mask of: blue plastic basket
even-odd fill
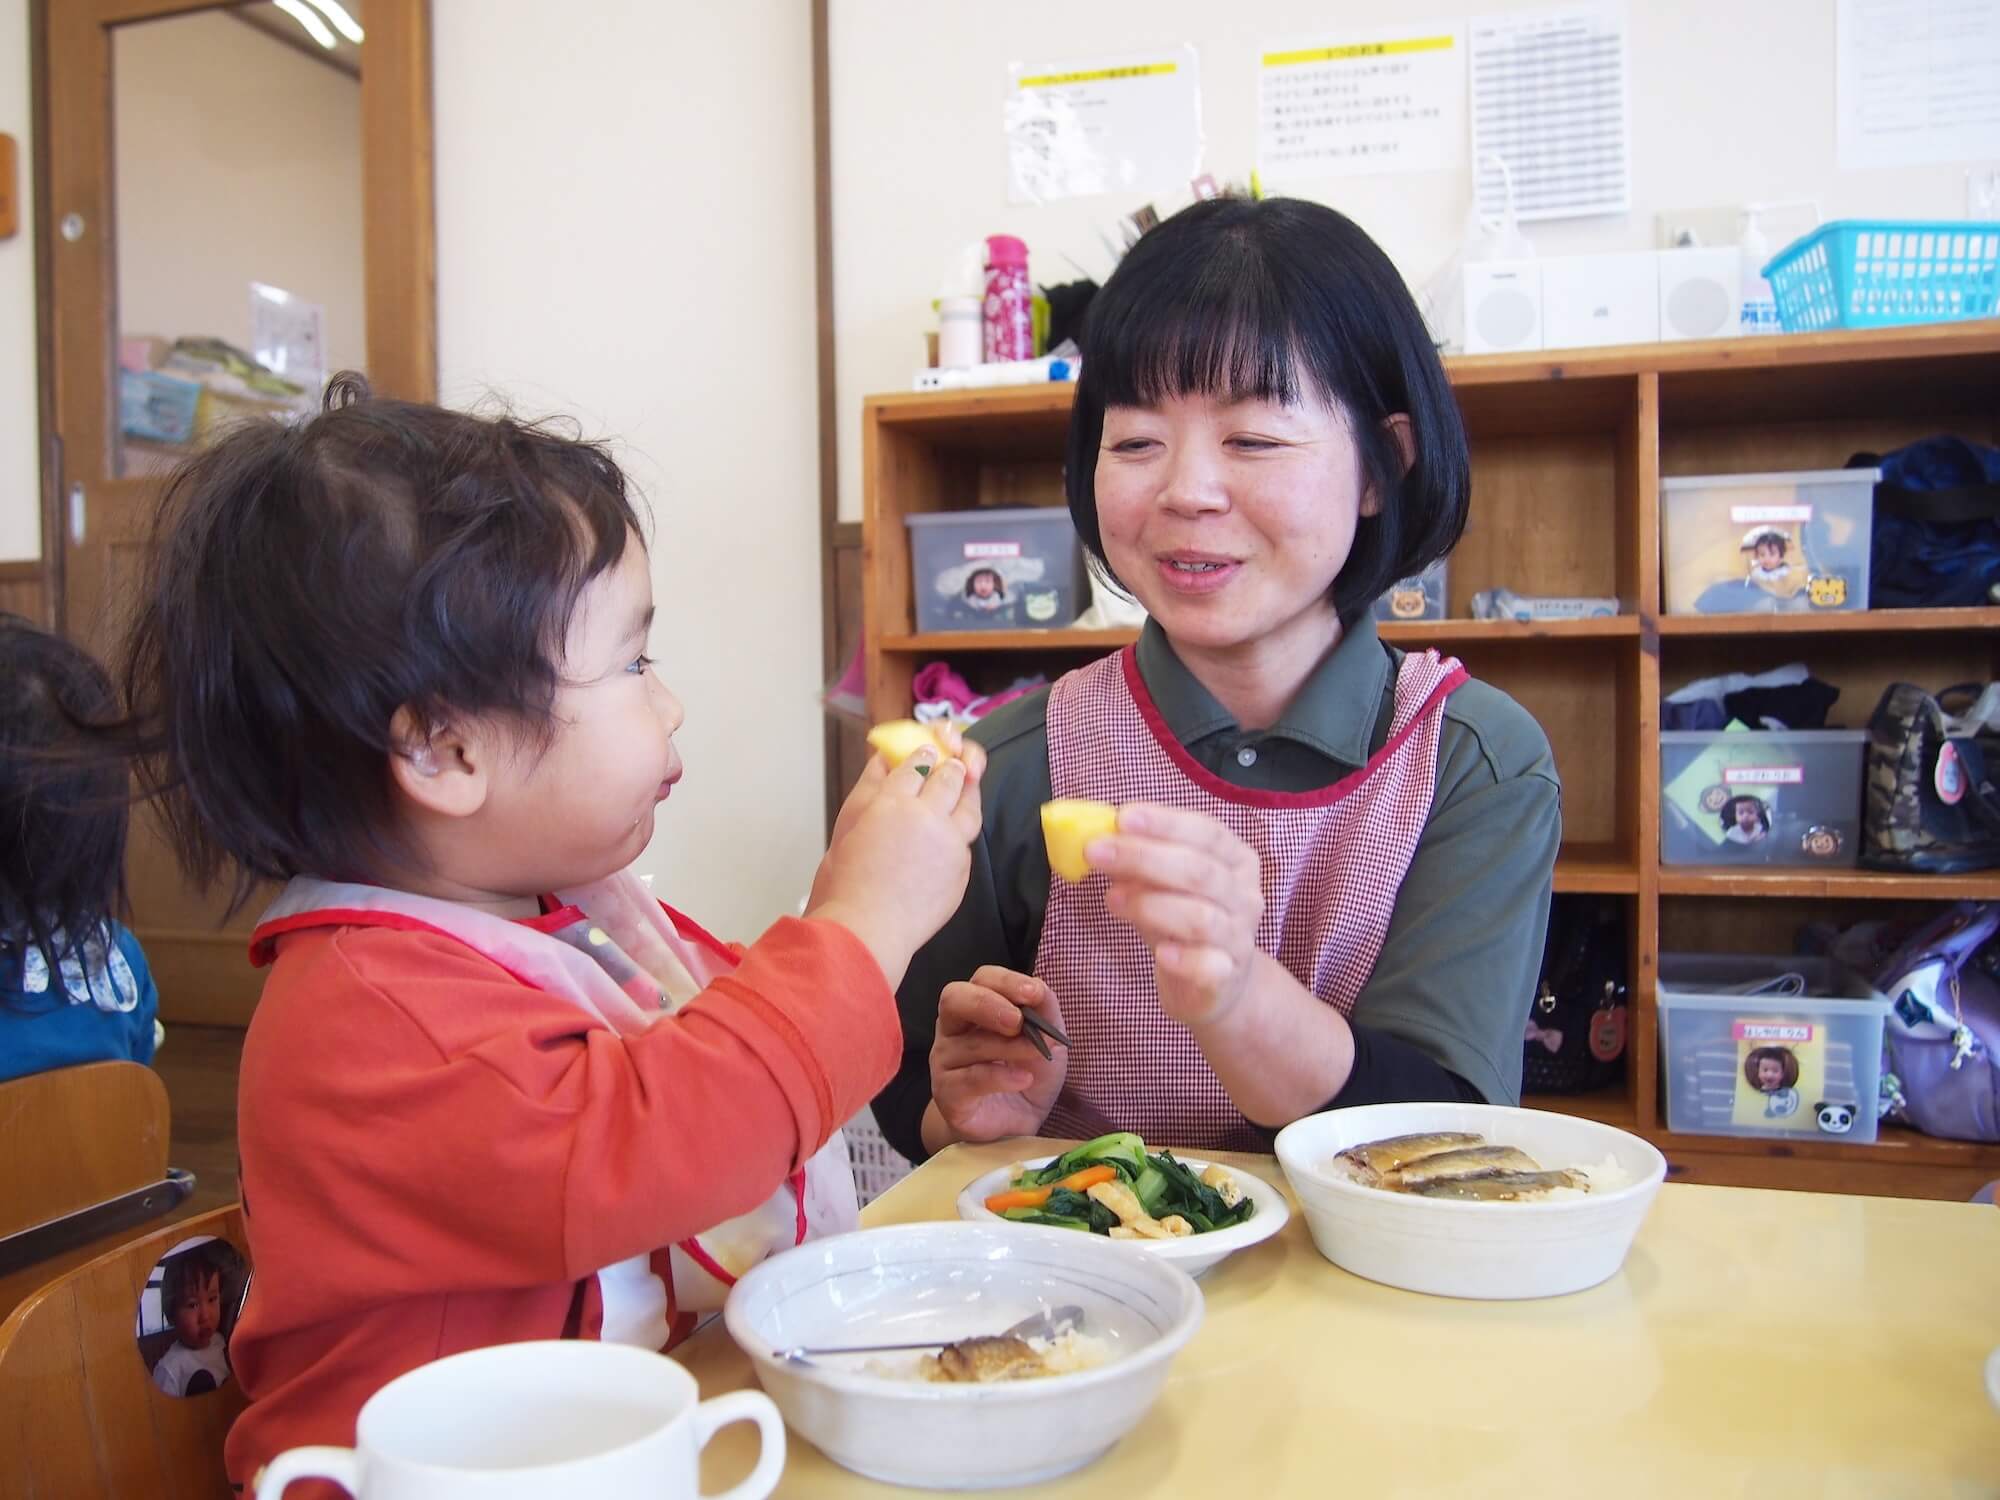
[[[1978,319],[1994,316],[2000,293],[2000,223],[1840,220],[1823,225],[1789,245],[1762,269],[1772,287],[1782,328],[1788,333],[1837,328],[1864,328]]]

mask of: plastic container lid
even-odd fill
[[[1662,490],[1689,490],[1774,485],[1816,485],[1865,482],[1871,486],[1881,481],[1881,470],[1857,467],[1826,471],[1805,471],[1676,477],[1663,478],[1660,482]]]
[[[1733,732],[1722,730],[1682,730],[1660,731],[1660,743],[1669,745],[1710,744],[1728,745],[1733,743],[1766,744],[1773,739],[1803,739],[1812,745],[1858,743],[1870,737],[1866,729],[1829,728],[1762,730],[1752,728]],[[1762,737],[1752,741],[1748,736]]]
[[[1007,235],[994,235],[986,239],[986,258],[988,267],[1026,267],[1028,263],[1028,250],[1024,241],[1016,237]]]

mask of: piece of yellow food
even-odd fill
[[[1091,871],[1082,851],[1091,840],[1116,832],[1118,811],[1114,804],[1082,799],[1057,799],[1044,804],[1041,809],[1041,818],[1051,869],[1061,878],[1072,883],[1084,881]]]
[[[952,750],[939,730],[943,727],[923,724],[913,720],[905,719],[885,722],[874,727],[867,733],[867,743],[882,756],[891,769],[895,769],[925,746],[937,748],[942,756],[951,756]]]

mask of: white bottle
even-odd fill
[[[1739,243],[1741,256],[1741,333],[1746,336],[1782,333],[1772,286],[1761,273],[1771,257],[1770,246],[1757,220],[1763,205],[1746,206],[1743,216],[1743,227]]]
[[[982,362],[984,325],[981,298],[968,296],[947,296],[938,300],[939,348],[938,363],[941,368],[966,368]]]

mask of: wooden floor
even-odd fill
[[[175,1217],[189,1217],[236,1201],[237,1193],[236,1093],[244,1032],[240,1028],[172,1025],[153,1065],[167,1087],[171,1109],[170,1165],[196,1174],[195,1193]]]

